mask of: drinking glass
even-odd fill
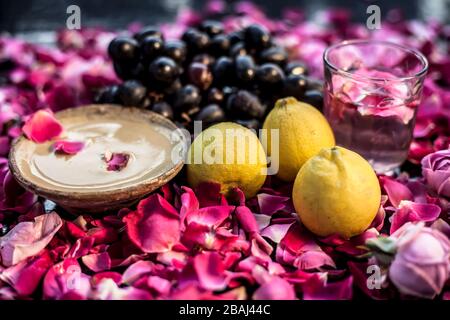
[[[377,173],[389,173],[399,166],[406,160],[413,135],[413,131],[417,109],[420,101],[424,80],[428,67],[428,61],[419,51],[390,42],[367,40],[353,40],[343,42],[329,47],[324,54],[325,75],[324,112],[334,132],[337,144],[357,152],[370,162]]]

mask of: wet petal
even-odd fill
[[[104,160],[105,160],[107,164],[107,168],[105,168],[109,171],[120,171],[125,168],[129,160],[129,154],[123,153],[113,153],[109,154],[105,154],[104,156]]]
[[[78,141],[58,140],[52,146],[53,151],[58,153],[62,153],[66,154],[71,155],[75,154],[81,151],[84,147],[84,142]]]

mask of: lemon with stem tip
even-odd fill
[[[328,236],[332,234],[338,234],[345,238],[349,238],[365,231],[370,225],[379,210],[381,198],[381,192],[378,179],[374,171],[368,162],[358,154],[354,152],[341,147],[333,147],[321,150],[319,154],[313,157],[306,162],[299,172],[294,183],[292,197],[297,214],[304,225],[311,231],[320,236]]]
[[[266,152],[270,159],[272,168],[278,168],[277,176],[284,181],[294,181],[297,174],[300,169],[307,160],[318,153],[322,148],[335,146],[335,141],[333,132],[325,117],[314,107],[306,103],[300,102],[291,96],[277,101],[274,108],[268,115],[263,126],[267,140],[262,142],[266,148]],[[278,140],[272,138],[274,128],[278,133]]]

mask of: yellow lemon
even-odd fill
[[[314,107],[306,103],[300,102],[291,96],[277,101],[274,108],[268,115],[263,126],[267,141],[263,141],[266,148],[266,153],[271,159],[271,167],[275,169],[278,165],[278,171],[277,176],[284,181],[294,181],[297,174],[300,169],[307,160],[318,153],[323,148],[335,146],[335,140],[332,130],[324,116]],[[269,129],[278,129],[278,139],[273,139],[273,132]]]
[[[221,191],[226,195],[233,187],[239,187],[244,193],[247,198],[253,197],[263,184],[266,178],[267,170],[267,161],[265,152],[255,133],[248,129],[238,124],[229,122],[223,122],[210,127],[198,135],[190,147],[188,154],[187,175],[188,183],[194,187],[203,182],[215,182],[221,184]]]
[[[321,150],[319,154],[307,161],[299,172],[295,180],[292,197],[296,211],[304,225],[311,231],[320,236],[327,236],[333,234],[338,234],[345,238],[349,238],[365,231],[369,226],[379,210],[381,198],[381,192],[377,176],[368,162],[356,153],[341,147],[334,147]]]

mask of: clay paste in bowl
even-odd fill
[[[53,142],[37,144],[21,136],[14,144],[10,153],[10,166],[12,172],[21,185],[33,192],[72,210],[83,209],[95,212],[118,208],[141,198],[172,179],[182,168],[187,145],[185,136],[171,121],[153,112],[135,108],[125,108],[113,105],[90,105],[62,111],[54,114],[64,127],[64,140],[82,141],[86,144],[79,153],[72,155],[56,154],[51,147]],[[127,154],[128,158],[126,166],[116,171],[107,170],[107,163],[104,158],[113,153]]]

